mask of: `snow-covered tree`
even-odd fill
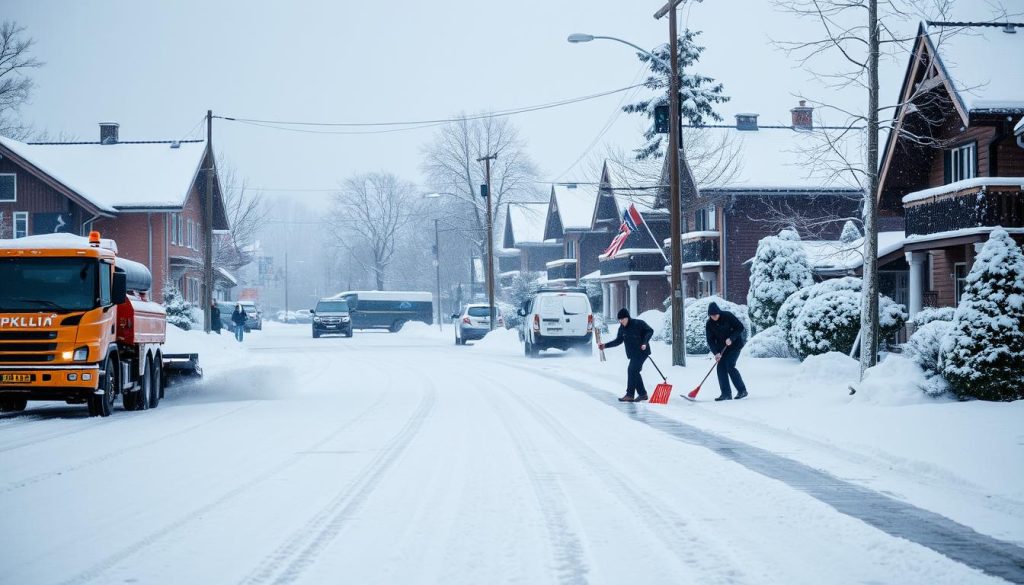
[[[1015,400],[1024,398],[1024,311],[1024,253],[1004,229],[998,229],[993,231],[976,260],[967,278],[964,293],[954,315],[951,329],[943,343],[943,374],[959,397],[989,400]]]
[[[927,381],[922,390],[930,396],[940,396],[948,391],[949,385],[941,375],[941,349],[942,341],[952,329],[952,324],[949,320],[935,319],[917,327],[903,348],[904,354],[915,361],[925,372]]]
[[[777,315],[776,323],[785,335],[787,339],[791,339],[793,323],[808,300],[813,296],[837,290],[860,290],[860,279],[852,277],[841,277],[843,278],[830,279],[799,290],[790,295],[782,304]]]
[[[747,300],[751,320],[758,330],[763,330],[775,325],[777,314],[784,301],[798,289],[809,286],[813,283],[812,272],[807,256],[800,244],[799,234],[792,230],[782,230],[778,236],[769,236],[760,240],[751,268],[750,285]]]
[[[955,307],[943,307],[937,308],[931,307],[927,307],[918,312],[910,321],[916,329],[922,327],[932,322],[937,321],[951,322],[955,313]]]
[[[180,328],[186,330],[190,330],[195,324],[193,317],[193,306],[184,298],[182,294],[176,286],[169,282],[165,284],[162,292],[164,301],[163,304],[166,311],[167,322]]]
[[[507,325],[512,328],[517,328],[521,322],[521,318],[517,312],[521,307],[524,301],[534,294],[540,287],[539,283],[540,273],[516,273],[512,278],[509,286],[504,289],[504,297],[507,304],[502,306],[502,311]]]
[[[863,237],[859,229],[852,220],[847,220],[843,227],[840,237],[840,242],[846,244],[850,244],[858,241]]]
[[[729,98],[723,94],[723,86],[710,77],[699,74],[687,74],[699,59],[704,48],[694,42],[700,31],[685,30],[676,42],[680,70],[679,91],[681,120],[696,126],[723,119],[714,109],[714,104],[726,102]],[[644,81],[644,86],[657,92],[656,96],[622,107],[625,113],[640,113],[651,119],[652,125],[643,133],[646,143],[635,151],[637,160],[663,157],[662,141],[668,136],[657,133],[653,123],[656,107],[669,105],[670,69],[665,65],[671,60],[670,49],[667,42],[651,52],[661,60],[656,62],[648,54],[638,53],[638,59],[650,67],[651,75]]]
[[[759,332],[748,341],[744,349],[744,353],[750,357],[757,358],[792,358],[796,356],[789,344],[788,340],[784,332],[777,326],[773,326]]]
[[[738,305],[716,296],[709,296],[694,300],[685,307],[685,346],[688,354],[705,354],[710,351],[706,339],[706,323],[708,319],[708,306],[713,302],[717,303],[721,310],[732,312],[743,325],[745,329],[745,338],[750,338],[751,325],[746,305]],[[666,323],[672,323],[667,312],[666,317]],[[671,336],[668,336],[667,342],[671,344]]]

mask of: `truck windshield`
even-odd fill
[[[1,258],[0,266],[0,311],[76,311],[92,309],[96,306],[97,294],[97,260],[88,258]]]
[[[317,303],[316,310],[317,313],[336,313],[349,312],[348,304],[344,301],[336,301],[324,302],[322,301]]]

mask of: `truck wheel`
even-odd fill
[[[312,337],[315,339],[317,339],[320,337],[320,333],[314,330],[312,333]]]
[[[399,319],[394,322],[390,328],[391,333],[396,333],[400,331],[403,327],[406,322],[407,321]]]
[[[351,329],[349,329],[345,334],[346,337],[349,338],[353,337],[353,330]]]
[[[92,394],[88,399],[89,415],[94,416],[107,417],[112,413],[118,387],[117,362],[111,354],[105,361],[103,373],[100,377],[99,388],[104,394]]]
[[[157,408],[162,394],[162,365],[159,360],[153,360],[151,359],[147,368],[147,375],[150,379],[149,384],[149,408]]]
[[[27,399],[23,398],[5,398],[0,400],[0,412],[22,412],[27,406]]]

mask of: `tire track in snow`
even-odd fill
[[[360,509],[387,472],[399,458],[417,434],[434,407],[438,394],[432,382],[427,380],[427,390],[414,412],[395,436],[391,438],[381,451],[371,462],[358,472],[352,480],[314,516],[292,534],[278,549],[266,556],[261,564],[240,582],[247,584],[258,584],[272,582],[276,584],[292,583],[298,579],[306,569],[314,563],[324,548],[333,541],[356,512]],[[281,566],[284,570],[275,576]]]
[[[200,507],[194,509],[172,522],[121,548],[87,569],[60,583],[60,585],[78,585],[93,581],[118,564],[134,558],[144,549],[152,546],[192,522],[209,514],[218,508],[240,496],[299,462],[303,459],[302,452],[315,451],[355,425],[375,410],[385,400],[385,395],[381,394],[376,401],[356,416],[346,421],[337,427],[326,436],[261,473]]]
[[[715,575],[727,582],[753,582],[750,578],[735,566],[735,560],[708,540],[708,534],[699,534],[690,529],[687,521],[676,513],[670,505],[657,495],[638,486],[627,476],[612,465],[606,458],[577,436],[560,421],[522,396],[510,386],[496,379],[491,379],[492,383],[501,388],[563,445],[569,447],[578,460],[590,467],[595,477],[599,478],[624,505],[636,510],[639,518],[646,525],[655,528],[662,534],[661,542],[670,543],[666,549],[688,567],[693,567],[706,576]]]
[[[586,561],[586,548],[576,530],[572,527],[567,503],[568,499],[550,465],[543,463],[542,453],[523,430],[510,423],[502,413],[507,411],[498,405],[490,392],[480,393],[498,414],[498,418],[511,437],[518,455],[527,473],[537,502],[545,520],[549,543],[556,554],[553,560],[558,574],[558,582],[565,584],[588,584],[589,565]],[[506,390],[510,389],[489,376],[481,376],[486,380]]]

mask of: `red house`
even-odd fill
[[[204,203],[206,195],[205,169],[215,167],[214,158],[205,141],[119,141],[118,123],[100,123],[100,141],[65,143],[26,143],[0,137],[0,237],[7,238],[58,232],[86,235],[93,229],[117,241],[120,255],[149,266],[155,282],[153,297],[162,301],[162,282],[175,283],[188,300],[198,304],[203,298]],[[230,229],[219,183],[215,176],[213,230]],[[234,286],[229,275],[218,272],[218,288]]]

